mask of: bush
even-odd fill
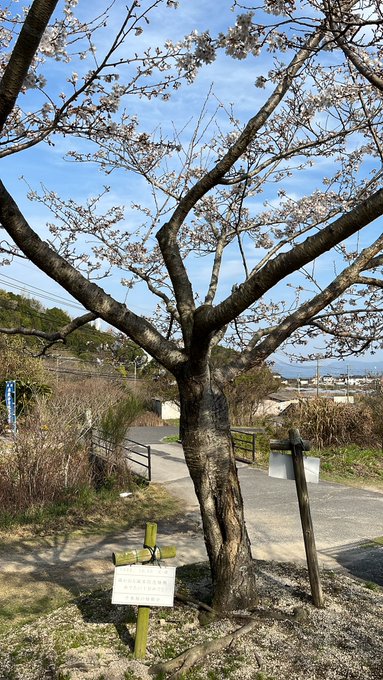
[[[45,370],[42,360],[32,357],[22,338],[6,337],[0,336],[0,389],[1,399],[4,399],[6,381],[11,380],[16,380],[16,412],[18,417],[29,409],[39,395],[51,394],[50,377]],[[7,428],[7,414],[4,402],[1,402],[0,421],[0,432]]]
[[[131,395],[120,385],[101,379],[95,378],[75,382],[63,382],[56,386],[53,394],[46,398],[37,396],[27,412],[18,421],[18,433],[15,441],[4,443],[0,455],[0,505],[2,513],[12,515],[34,512],[51,504],[67,503],[75,495],[86,492],[94,483],[94,473],[90,460],[90,442],[91,420],[96,427],[101,424],[113,447],[117,447],[125,437],[127,429],[142,407],[139,399]],[[130,476],[125,462],[108,467],[102,474],[102,484],[111,487]]]
[[[382,387],[372,394],[363,398],[362,403],[370,410],[372,418],[372,434],[373,438],[379,445],[383,452],[383,396]]]
[[[347,445],[348,443],[371,446],[376,443],[376,439],[373,435],[373,421],[371,411],[366,404],[360,402],[353,404],[335,403],[332,399],[318,398],[310,400],[302,400],[294,409],[291,416],[295,426],[299,427],[302,437],[309,440],[313,447],[320,449],[326,447]]]
[[[90,483],[88,443],[81,437],[81,431],[74,427],[70,417],[62,410],[59,419],[55,410],[50,410],[45,401],[39,401],[29,415],[24,419],[14,443],[8,445],[6,450],[1,453],[0,464],[0,504],[3,512],[18,513],[44,506],[55,501],[62,500],[82,486]]]
[[[124,398],[112,405],[110,405],[100,417],[98,429],[102,438],[111,444],[114,450],[123,443],[129,428],[138,415],[143,411],[143,405],[141,400],[133,394],[127,394]]]
[[[260,403],[268,397],[271,393],[276,391],[280,388],[281,382],[278,378],[274,376],[267,365],[264,365],[254,368],[239,376],[230,384],[230,388],[227,392],[227,397],[231,422],[244,426],[253,426],[256,419],[256,413]]]

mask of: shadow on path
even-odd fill
[[[364,543],[357,543],[337,546],[334,548],[320,551],[334,559],[353,576],[378,585],[383,587],[383,547],[368,540]]]

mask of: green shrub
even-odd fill
[[[129,394],[124,398],[109,406],[100,418],[98,427],[101,437],[110,444],[113,449],[117,449],[123,442],[126,437],[129,428],[135,419],[143,410],[143,404],[141,400],[133,394]]]

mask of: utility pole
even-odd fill
[[[319,358],[317,355],[316,362],[316,397],[319,398]]]
[[[347,368],[346,385],[346,389],[347,403],[349,403],[349,367],[347,364]]]

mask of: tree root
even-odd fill
[[[297,608],[299,611],[292,614],[258,609],[251,615],[243,613],[232,613],[230,618],[236,618],[246,622],[245,624],[238,628],[233,632],[221,638],[200,644],[187,650],[176,657],[166,662],[162,662],[149,668],[150,674],[155,676],[161,674],[171,674],[168,680],[177,680],[188,670],[202,659],[210,654],[218,652],[230,646],[238,638],[251,632],[259,622],[259,619],[298,621],[301,619],[300,612],[301,608]],[[174,598],[185,604],[195,606],[204,612],[214,615],[217,614],[212,607],[188,595],[188,596],[176,591]],[[254,654],[258,664],[259,668],[262,668],[262,660],[259,654],[254,649]]]
[[[256,619],[252,619],[243,626],[237,629],[233,632],[221,638],[200,644],[187,650],[172,660],[154,665],[148,670],[153,676],[162,673],[171,673],[170,680],[177,680],[185,672],[203,658],[210,654],[218,652],[230,646],[236,640],[240,637],[249,633],[255,628],[258,622]],[[262,661],[258,654],[255,654],[259,666],[261,669]]]
[[[199,610],[200,609],[214,614],[214,609],[200,600],[194,598],[189,595],[185,595],[177,591],[175,594],[175,599],[185,604],[197,606]]]

